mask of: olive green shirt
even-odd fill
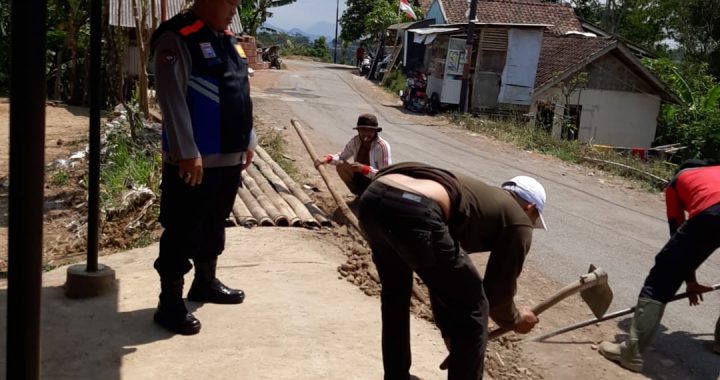
[[[519,314],[513,299],[517,288],[517,280],[522,270],[525,258],[530,249],[533,229],[532,222],[510,192],[499,187],[491,186],[473,178],[420,163],[406,162],[389,166],[378,172],[375,179],[390,173],[401,174],[416,178],[433,180],[444,186],[450,195],[451,203],[450,217],[448,223],[450,235],[469,253],[490,251],[490,256],[483,281],[490,308],[489,316],[502,328],[513,328],[519,321]]]

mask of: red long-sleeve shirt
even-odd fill
[[[674,177],[665,190],[666,196],[667,216],[670,226],[671,234],[673,234],[679,226],[699,213],[712,206],[720,202],[720,166],[710,166],[683,170]]]

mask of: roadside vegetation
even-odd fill
[[[324,62],[332,62],[332,56],[326,38],[322,36],[311,42],[308,37],[298,34],[292,35],[287,33],[264,30],[257,34],[256,38],[259,45],[264,48],[268,48],[276,45],[280,47],[280,53],[281,57],[298,56],[314,58],[313,60]]]
[[[591,143],[558,139],[554,138],[545,130],[517,121],[502,120],[496,121],[475,117],[469,114],[453,113],[448,116],[454,123],[471,131],[491,137],[498,140],[510,143],[524,150],[533,151],[553,156],[565,161],[599,168],[611,173],[640,182],[644,188],[656,190],[661,189],[666,184],[661,180],[666,180],[672,177],[675,165],[661,160],[654,159],[642,160],[636,156],[604,150],[593,150]]]
[[[155,194],[159,194],[159,190],[162,166],[161,152],[158,147],[139,143],[133,140],[127,130],[119,129],[108,136],[106,155],[103,159],[103,169],[101,173],[101,208],[116,208],[122,200],[123,193],[131,189],[148,188]]]
[[[402,72],[402,71],[398,69],[394,69],[387,75],[389,75],[383,87],[388,91],[396,95],[402,90],[404,90],[406,86],[406,76]]]
[[[286,143],[282,135],[277,131],[271,128],[260,126],[256,131],[258,134],[259,143],[271,157],[288,175],[294,179],[297,179],[297,171],[292,160],[286,155]],[[256,122],[256,126],[260,125]]]

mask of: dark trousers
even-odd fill
[[[204,168],[202,184],[192,187],[186,184],[178,175],[179,169],[177,165],[164,164],[161,187],[160,222],[164,228],[160,241],[159,255],[153,265],[163,280],[179,280],[192,268],[190,261],[203,262],[211,261],[223,252],[225,242],[225,222],[231,211],[240,181],[240,166],[213,168]]]
[[[449,364],[448,379],[481,379],[483,375],[484,356],[487,340],[488,308],[481,277],[467,255],[451,237],[439,205],[430,199],[397,189],[374,181],[361,196],[359,207],[359,221],[373,251],[373,258],[381,281],[382,347],[385,379],[409,379],[409,370],[411,365],[409,312],[414,270],[430,290],[435,319],[444,337],[450,339],[451,350]]]
[[[652,299],[664,303],[668,303],[683,283],[720,245],[720,204],[716,204],[695,216],[683,224],[671,238],[657,255],[655,259],[655,264],[646,279],[639,297]]]

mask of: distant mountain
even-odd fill
[[[325,36],[328,41],[332,41],[334,39],[335,29],[335,24],[323,21],[324,22],[319,22],[314,24],[309,27],[305,28],[305,32],[311,35],[321,36]],[[340,30],[338,26],[338,34]]]
[[[323,35],[329,43],[334,39],[335,25],[327,22],[319,22],[307,28],[302,29],[296,27],[289,30],[284,29],[266,22],[263,27],[275,30],[278,32],[286,33],[292,35],[298,34],[307,37],[311,41],[313,41]]]

